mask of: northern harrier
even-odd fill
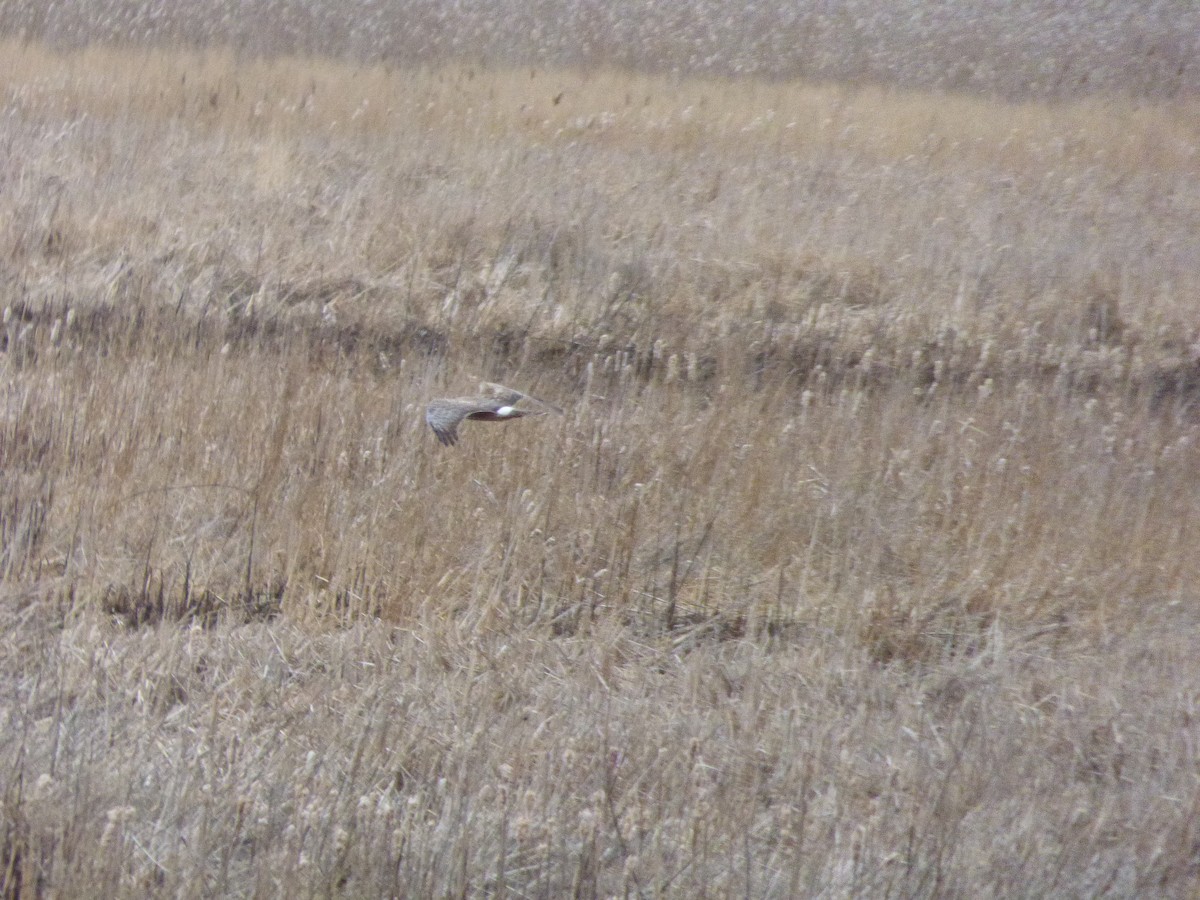
[[[456,444],[458,439],[457,428],[466,419],[481,421],[504,421],[530,415],[542,415],[550,411],[561,414],[562,410],[546,402],[504,386],[483,381],[480,396],[432,400],[426,408],[426,420],[441,443],[447,446]]]

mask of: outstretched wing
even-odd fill
[[[480,390],[482,395],[488,397],[493,398],[507,404],[515,404],[523,399],[527,399],[529,396],[521,392],[496,383],[486,382],[480,383]]]
[[[426,421],[434,432],[437,438],[443,445],[448,446],[456,444],[458,439],[457,428],[462,421],[471,411],[470,407],[460,401],[448,400],[433,400],[428,405],[426,411]]]
[[[518,403],[522,400],[527,400],[541,407],[561,415],[563,411],[558,407],[536,397],[496,383],[482,382],[480,386],[482,393],[510,405]]]

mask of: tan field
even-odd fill
[[[1200,891],[1200,101],[1107,96],[1027,103],[865,86],[449,63],[409,69],[323,60],[127,48],[54,52],[35,42],[0,44],[0,467],[0,873],[6,896],[1189,897]],[[458,447],[441,447],[422,419],[427,400],[473,392],[482,379],[511,385],[560,406],[565,414],[463,426]]]

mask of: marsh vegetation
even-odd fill
[[[708,73],[430,61],[420,66],[158,46],[62,46],[10,41],[0,51],[4,130],[0,184],[0,813],[0,873],[9,896],[1177,896],[1195,892],[1200,508],[1200,110],[1194,97],[1094,94],[1056,101]],[[566,410],[442,448],[422,422],[426,400],[472,390],[481,378],[516,385]]]

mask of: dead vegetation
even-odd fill
[[[684,896],[1188,896],[1196,890],[1195,720],[1200,408],[1198,129],[1194,103],[1084,102],[1053,106],[789,83],[657,78],[611,71],[357,68],[326,61],[240,61],[219,52],[50,51],[9,44],[0,60],[5,124],[0,224],[0,539],[0,868],[7,895]],[[424,429],[424,401],[483,379],[516,382],[567,411],[446,451]]]

